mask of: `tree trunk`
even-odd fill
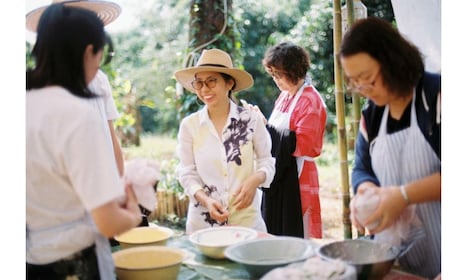
[[[192,55],[199,55],[203,49],[210,48],[219,48],[233,55],[235,43],[234,28],[233,24],[227,24],[234,21],[228,21],[232,14],[232,0],[191,0],[190,11],[189,48],[194,54]],[[196,64],[196,59],[194,59],[192,64]]]

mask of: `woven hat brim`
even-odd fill
[[[95,12],[105,25],[106,25],[112,22],[119,16],[121,12],[121,8],[118,4],[110,2],[102,1],[72,1],[68,2],[65,2],[65,5],[70,6],[77,7],[89,10]],[[36,32],[37,30],[38,23],[43,12],[49,5],[40,7],[29,12],[26,16],[26,28],[32,32]]]
[[[238,69],[233,69],[221,67],[201,66],[196,67],[192,67],[176,71],[174,74],[178,82],[186,89],[193,93],[196,93],[196,90],[192,87],[191,83],[194,79],[196,73],[201,72],[208,72],[206,71],[224,73],[230,75],[235,79],[236,85],[232,90],[232,92],[236,92],[250,88],[254,83],[252,76],[248,72]]]

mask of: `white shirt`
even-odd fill
[[[230,101],[230,110],[227,122],[220,139],[213,124],[209,118],[206,107],[188,116],[181,121],[178,137],[177,155],[180,160],[178,169],[179,180],[190,200],[186,228],[187,233],[203,228],[216,225],[205,220],[207,209],[197,203],[194,194],[199,190],[209,188],[213,191],[209,195],[225,204],[229,209],[230,214],[228,223],[232,225],[242,225],[266,232],[266,228],[261,216],[260,205],[260,198],[258,192],[250,207],[237,211],[227,206],[233,202],[232,193],[236,191],[241,183],[248,177],[256,171],[264,171],[266,179],[262,186],[268,188],[273,178],[275,170],[275,160],[271,154],[271,138],[258,113],[252,110],[247,110]]]
[[[99,69],[95,77],[88,86],[89,90],[93,93],[103,97],[99,99],[95,99],[95,102],[101,103],[98,105],[103,107],[102,113],[105,120],[116,120],[119,116],[112,93],[112,89],[109,81],[107,75],[103,71]]]
[[[92,210],[110,201],[124,196],[124,188],[119,176],[113,152],[107,123],[102,121],[99,110],[95,105],[95,99],[84,99],[73,95],[63,88],[55,86],[41,89],[28,91],[26,95],[26,186],[27,262],[38,264],[48,263],[67,256],[94,243],[93,228],[81,219]],[[74,226],[63,226],[71,223]]]

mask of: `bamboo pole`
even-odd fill
[[[350,211],[349,206],[350,202],[349,183],[348,161],[347,152],[346,130],[345,127],[345,111],[343,89],[343,80],[341,67],[339,61],[338,54],[340,47],[342,35],[342,21],[341,4],[340,0],[333,0],[334,10],[334,31],[333,33],[334,61],[335,94],[338,141],[340,164],[340,176],[342,187],[343,216],[342,216],[344,228],[344,238],[347,239],[352,238],[352,231],[350,219]]]
[[[353,142],[355,146],[357,135],[358,135],[359,123],[361,115],[360,96],[357,94],[353,94],[352,98],[353,119],[351,124],[353,133],[351,138],[354,140]],[[348,28],[353,25],[355,21],[354,8],[353,0],[351,0],[346,2],[347,8],[347,18]],[[354,149],[354,147],[351,148]]]

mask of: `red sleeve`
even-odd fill
[[[293,155],[296,156],[305,156],[316,157],[320,155],[322,149],[327,116],[325,105],[318,93],[312,86],[305,88],[292,113],[290,121],[290,127],[296,134],[296,149]]]

